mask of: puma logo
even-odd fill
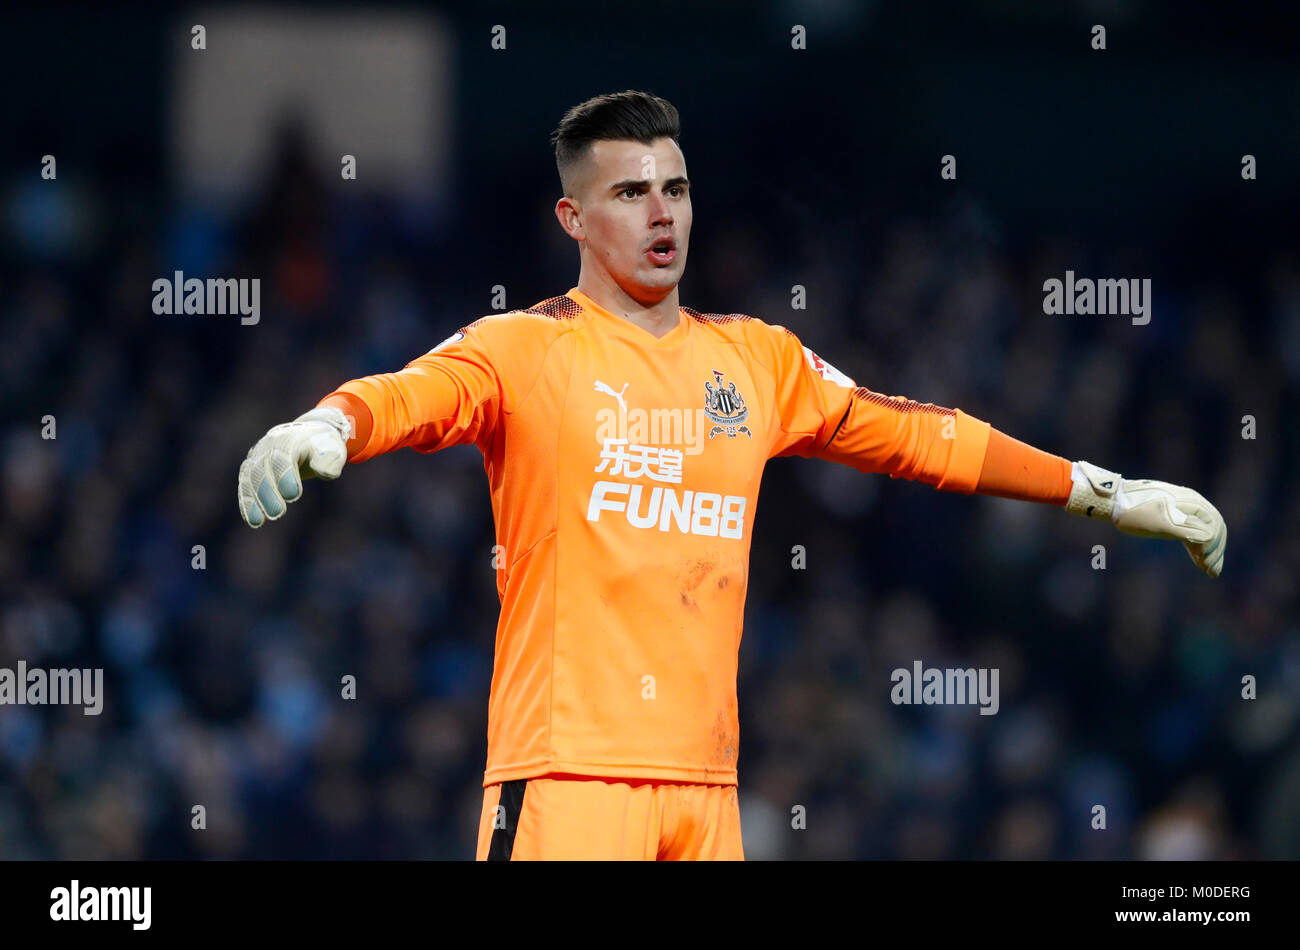
[[[621,390],[616,392],[608,385],[602,381],[596,380],[594,384],[594,391],[598,391],[610,395],[617,399],[624,415],[627,413],[627,407],[622,395],[628,387],[629,383],[625,383]]]

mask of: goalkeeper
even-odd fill
[[[497,586],[501,602],[488,713],[488,748],[478,858],[743,858],[737,797],[737,668],[753,522],[763,467],[774,456],[818,458],[955,492],[985,494],[1057,505],[1076,515],[1110,521],[1121,533],[1180,542],[1198,569],[1215,578],[1223,568],[1227,530],[1217,510],[1196,491],[1161,481],[1128,478],[1085,461],[1074,462],[1021,443],[964,411],[871,391],[825,361],[788,329],[741,314],[707,314],[679,305],[678,294],[692,223],[691,195],[676,109],[659,97],[632,91],[594,98],[569,110],[553,137],[563,193],[554,209],[559,224],[579,249],[578,286],[524,310],[488,315],[469,323],[401,370],[348,381],[294,421],[275,426],[253,446],[238,471],[239,513],[254,529],[283,516],[309,478],[337,479],[344,467],[407,446],[425,453],[472,443],[483,454],[500,551]]]

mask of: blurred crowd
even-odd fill
[[[1300,393],[1300,246],[1282,243],[1242,279],[1214,283],[1155,253],[1120,262],[1065,232],[1014,247],[991,209],[967,199],[865,223],[872,240],[774,257],[769,230],[760,220],[698,221],[681,302],[704,311],[745,312],[784,326],[865,387],[962,409],[1046,451],[1196,488],[1218,506],[1230,527],[1224,576],[1206,579],[1179,545],[1132,538],[1041,505],[948,493],[815,460],[771,462],[758,508],[740,673],[742,821],[748,858],[1300,858],[1300,648],[1295,579],[1300,570],[1297,398]],[[355,200],[328,186],[305,138],[286,137],[255,201],[231,217],[182,202],[139,208],[117,192],[111,172],[9,191],[0,356],[0,666],[103,667],[107,694],[103,715],[85,716],[79,707],[0,706],[0,858],[472,858],[481,805],[487,702],[497,610],[491,514],[480,455],[468,446],[425,457],[407,450],[348,468],[336,483],[314,483],[281,521],[253,533],[235,510],[235,473],[249,446],[271,425],[294,418],[347,378],[396,369],[489,309],[490,287],[503,284],[515,309],[574,286],[578,255],[537,196],[536,230],[499,245],[491,222],[466,213],[454,241],[414,225],[400,198]],[[1155,277],[1153,321],[1042,314],[1041,281],[1065,273]],[[151,282],[174,271],[262,278],[262,318],[154,315]],[[920,659],[928,666],[999,669],[1000,708],[892,705],[890,672]],[[512,280],[511,256],[521,247],[538,257],[526,280]],[[808,309],[791,310],[792,285],[806,287]],[[1242,676],[1255,677],[1257,699],[1242,699]],[[45,415],[55,417],[56,439],[41,438]],[[346,676],[356,677],[356,699],[341,697]]]

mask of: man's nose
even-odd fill
[[[650,192],[650,223],[652,227],[656,227],[673,224],[673,219],[671,209],[667,199],[661,194]]]

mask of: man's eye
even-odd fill
[[[670,193],[675,197],[680,197],[683,192],[682,186],[674,186],[670,189]]]
[[[636,197],[638,193],[638,190],[632,187],[630,187],[624,190],[623,195],[632,197]]]

